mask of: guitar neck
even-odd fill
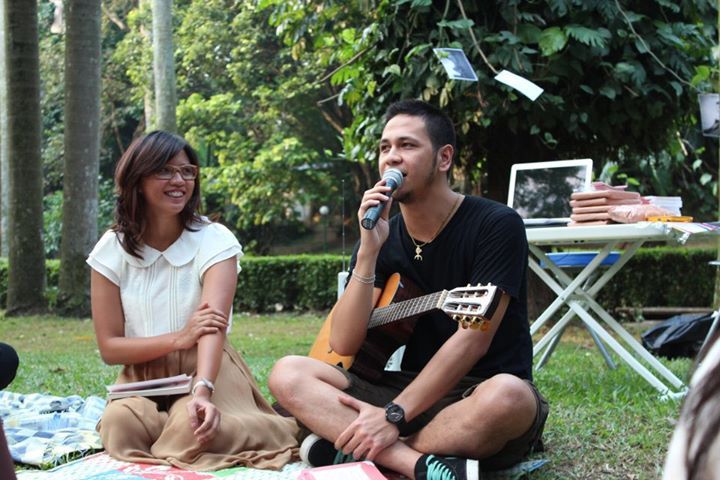
[[[399,320],[416,316],[436,309],[440,309],[448,293],[447,289],[435,293],[391,304],[387,306],[374,309],[368,325],[368,329],[394,322]]]

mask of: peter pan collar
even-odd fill
[[[190,231],[185,228],[178,239],[164,251],[157,250],[147,245],[142,245],[138,252],[144,258],[138,258],[129,254],[124,249],[120,249],[125,259],[129,264],[139,268],[145,268],[150,266],[156,262],[160,256],[164,257],[166,261],[174,267],[180,267],[192,261],[196,256],[205,233],[205,227],[209,224],[205,223],[200,224],[195,223],[191,226],[197,231]]]

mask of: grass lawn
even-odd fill
[[[532,479],[654,479],[660,476],[665,453],[679,408],[678,401],[660,401],[656,390],[623,363],[618,370],[608,370],[586,332],[570,327],[548,364],[535,375],[535,382],[551,404],[551,410],[545,432],[546,453],[538,454],[551,462],[532,475]],[[58,395],[103,395],[105,385],[113,382],[119,368],[106,366],[100,360],[90,320],[43,317],[0,318],[0,340],[14,346],[18,351],[21,363],[18,375],[8,390],[21,393],[43,392]],[[306,354],[324,318],[323,314],[296,314],[250,315],[243,314],[235,317],[230,340],[248,362],[266,397],[270,395],[265,385],[268,373],[276,359],[289,353]],[[665,364],[682,379],[690,367],[690,360],[677,360]]]

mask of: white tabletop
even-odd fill
[[[641,222],[630,224],[619,224],[559,227],[534,227],[526,229],[528,242],[535,245],[560,244],[569,245],[577,243],[604,243],[615,240],[632,241],[664,241],[680,237],[683,233],[674,230],[669,223],[649,222]]]

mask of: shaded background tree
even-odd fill
[[[7,236],[8,222],[9,186],[9,152],[7,108],[0,108],[0,256],[7,257],[9,253]],[[4,1],[0,1],[0,105],[7,105],[7,74],[6,51],[6,33],[5,10]]]
[[[16,315],[42,311],[46,306],[44,294],[45,280],[45,261],[42,234],[43,227],[42,218],[41,118],[40,109],[38,29],[37,4],[33,2],[19,2],[4,0],[6,19],[6,57],[7,61],[9,170],[9,214],[8,223],[9,257],[7,315]]]
[[[89,315],[89,275],[85,260],[97,240],[99,150],[100,146],[100,87],[101,15],[100,0],[69,0],[66,4],[65,69],[64,157],[61,262],[59,281],[59,293],[56,308],[63,313],[74,315]]]

